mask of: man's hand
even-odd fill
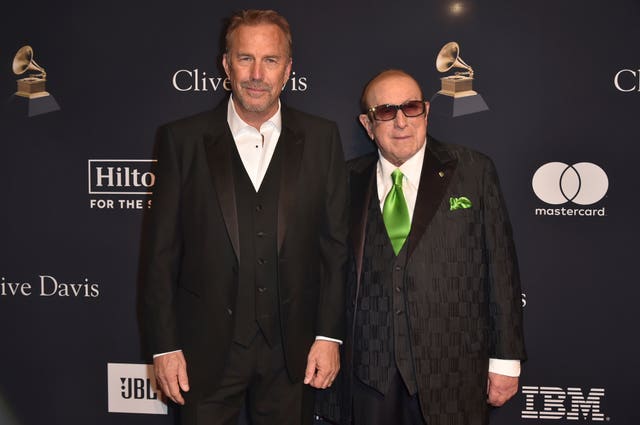
[[[185,392],[189,391],[189,386],[187,373],[186,362],[182,351],[178,351],[161,355],[154,358],[154,369],[155,375],[161,389],[166,396],[176,403],[182,405],[185,403],[180,391],[181,390]]]
[[[332,384],[340,368],[339,344],[337,342],[322,340],[316,340],[310,349],[307,361],[307,365],[305,373],[304,384],[309,384],[313,387],[321,389],[325,389]]]
[[[512,377],[495,373],[489,372],[488,376],[487,391],[488,396],[487,403],[493,406],[497,407],[501,406],[517,393],[518,389],[518,377]]]

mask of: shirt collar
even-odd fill
[[[244,131],[255,129],[243,120],[237,113],[233,100],[233,95],[231,95],[228,102],[227,115],[227,121],[234,139],[239,134]],[[267,126],[271,126],[278,131],[281,131],[282,124],[281,111],[281,104],[278,98],[278,109],[270,118],[261,125],[260,130],[262,130]]]
[[[414,188],[418,188],[426,149],[426,141],[419,151],[410,158],[399,167],[397,167],[384,158],[379,150],[378,152],[379,156],[378,167],[379,172],[385,180],[385,186],[388,180],[390,187],[391,183],[390,176],[395,169],[399,168],[405,177],[408,183],[412,185]]]

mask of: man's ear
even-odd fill
[[[361,124],[362,124],[371,140],[374,140],[374,136],[372,128],[372,123],[369,118],[367,114],[360,114],[359,116],[359,120]]]

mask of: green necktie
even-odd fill
[[[397,256],[405,242],[410,230],[411,225],[409,213],[404,196],[402,188],[403,174],[398,168],[392,172],[391,176],[393,181],[393,185],[384,202],[383,211],[383,219],[395,253]]]

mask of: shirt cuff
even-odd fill
[[[335,342],[339,344],[340,345],[342,345],[343,341],[338,339],[331,338],[322,336],[316,336],[315,340],[322,340],[326,341]]]
[[[161,356],[168,354],[179,352],[183,351],[180,349],[178,350],[176,350],[162,353],[154,354],[153,357],[154,359]]]
[[[496,373],[502,375],[513,377],[520,377],[521,367],[520,360],[513,360],[501,359],[489,358],[489,372]]]

